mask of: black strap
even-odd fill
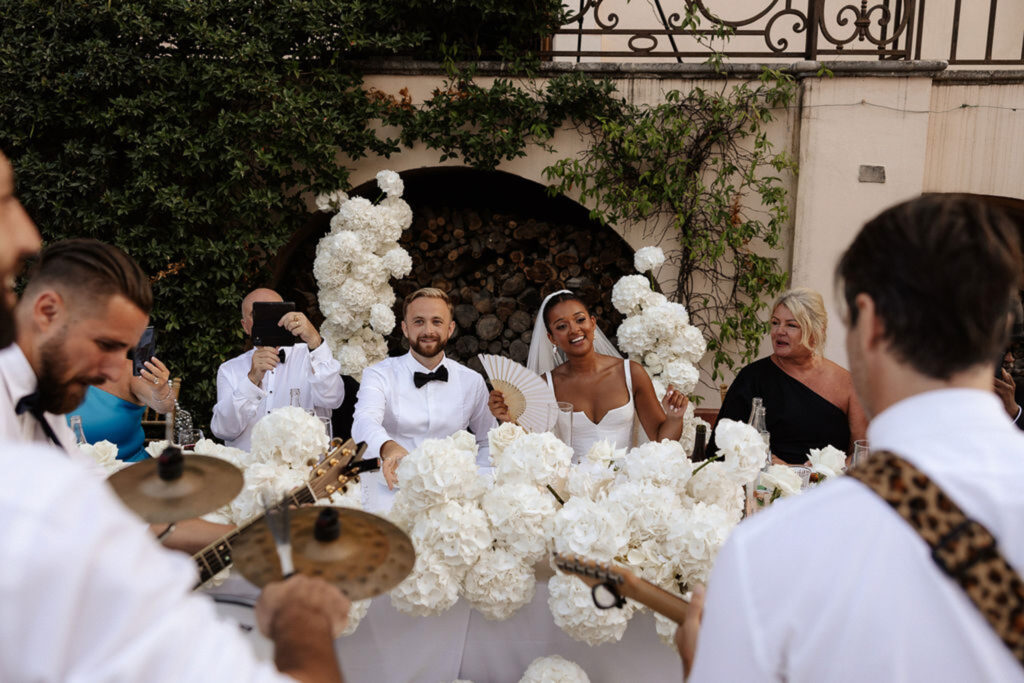
[[[46,419],[44,410],[39,404],[39,396],[38,392],[33,392],[21,398],[17,403],[15,409],[16,414],[21,415],[27,412],[33,416],[40,424],[45,434],[54,445],[63,450],[63,447],[52,427]]]

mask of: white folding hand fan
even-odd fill
[[[550,429],[557,414],[553,389],[537,374],[522,365],[502,356],[486,354],[477,355],[494,388],[502,392],[512,420],[529,432],[543,432]]]

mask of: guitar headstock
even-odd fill
[[[358,448],[351,438],[345,441],[336,437],[331,442],[324,458],[312,468],[311,478],[308,485],[316,498],[327,497],[340,490],[344,490],[347,485],[361,473],[378,468],[376,461],[363,461],[362,457],[366,449],[365,443]]]
[[[611,583],[618,586],[622,586],[635,578],[629,570],[604,562],[588,559],[578,555],[563,553],[554,553],[554,563],[557,568],[565,573],[577,575],[585,580],[590,584],[597,583]]]

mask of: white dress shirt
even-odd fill
[[[852,479],[837,479],[805,495],[776,503],[771,510],[741,523],[721,550],[711,576],[692,681],[784,680],[789,681],[1024,681],[1024,670],[960,587],[936,566],[925,543],[903,519],[867,487]],[[867,434],[872,451],[889,450],[919,467],[966,512],[993,533],[1007,561],[1021,574],[1024,566],[1024,437],[1008,418],[993,392],[958,389],[922,393],[891,406],[872,421]]]
[[[214,407],[210,430],[228,446],[248,451],[250,447],[252,429],[259,420],[274,409],[290,405],[290,389],[300,389],[300,407],[326,417],[343,402],[344,396],[344,385],[338,361],[333,357],[326,343],[322,343],[311,352],[305,343],[298,343],[291,347],[284,347],[286,358],[284,363],[265,373],[258,387],[248,379],[254,348],[222,364],[218,370],[217,383],[217,402]]]
[[[358,393],[352,430],[354,441],[367,443],[366,458],[379,458],[381,445],[391,439],[410,452],[427,439],[444,438],[468,427],[475,435],[479,449],[477,459],[478,466],[490,466],[487,432],[497,424],[487,405],[489,393],[480,374],[446,357],[432,370],[423,366],[408,352],[402,356],[388,358],[364,370]],[[390,496],[380,472],[365,474],[368,510],[379,511],[390,507]],[[413,382],[414,372],[434,372],[444,365],[449,375],[447,382],[431,381],[418,389]]]
[[[107,486],[83,473],[82,468],[55,449],[31,444],[0,442],[0,567],[0,681],[277,681],[292,680],[278,673],[271,664],[254,660],[251,647],[240,635],[237,625],[219,621],[208,598],[191,590],[196,578],[195,565],[189,556],[161,549],[141,522],[117,501]]]
[[[47,444],[51,443],[38,420],[28,412],[18,415],[15,410],[20,399],[36,391],[38,382],[35,374],[21,348],[15,343],[0,351],[0,440]],[[92,462],[83,456],[77,447],[76,439],[64,416],[45,412],[44,417],[58,438],[62,448],[74,458],[82,458],[82,462]]]

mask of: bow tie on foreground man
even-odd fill
[[[353,439],[367,443],[366,458],[381,457],[381,473],[366,475],[369,512],[377,512],[391,508],[392,496],[389,492],[397,482],[396,469],[402,458],[426,439],[446,437],[467,427],[474,433],[479,447],[477,462],[481,467],[490,464],[487,432],[497,424],[487,407],[488,391],[480,374],[447,358],[443,350],[456,328],[448,295],[436,288],[424,288],[411,293],[403,303],[402,330],[411,350],[403,356],[387,358],[363,371],[353,423]]]
[[[277,324],[295,336],[296,343],[286,350],[273,347],[257,347],[223,363],[217,373],[217,399],[210,424],[212,432],[229,446],[249,451],[252,429],[259,420],[276,408],[290,405],[292,389],[299,390],[300,407],[326,417],[343,402],[345,393],[339,364],[311,322],[301,313],[293,311],[284,315]],[[242,316],[241,323],[246,335],[251,335],[253,324],[253,304],[259,302],[282,302],[282,297],[275,291],[261,288],[249,293],[241,304]]]
[[[256,611],[260,628],[274,640],[277,669],[256,659],[235,625],[219,621],[208,598],[192,592],[196,568],[191,558],[162,549],[104,483],[65,452],[35,435],[36,418],[29,412],[16,416],[8,382],[0,388],[5,403],[0,411],[0,538],[0,680],[53,682],[75,680],[164,681],[268,681],[289,680],[322,681],[341,680],[331,638],[347,621],[348,601],[325,581],[298,576],[266,587]],[[38,379],[41,405],[52,414],[107,369],[106,353],[123,358],[123,342],[133,347],[149,315],[122,292],[89,301],[89,316],[67,317],[66,303],[77,294],[28,284],[18,317],[48,341],[21,351],[20,345],[6,348],[35,379],[32,362],[52,353],[50,372],[62,391],[52,392]],[[22,261],[40,248],[40,235],[14,194],[13,170],[0,152],[0,348],[8,347],[15,338],[13,282]],[[80,354],[69,357],[57,351],[67,345]],[[56,433],[61,419],[50,422]],[[111,325],[98,325],[97,315]],[[37,381],[18,376],[28,385]]]
[[[693,660],[700,596],[691,605],[690,619],[676,634],[692,681],[786,680],[790,681],[1024,681],[1024,589],[1010,580],[1024,569],[1024,441],[993,393],[993,364],[1007,343],[1010,304],[1020,286],[1022,259],[1015,228],[994,208],[971,200],[925,197],[891,208],[866,224],[842,258],[836,275],[846,306],[846,346],[855,389],[869,417],[870,456],[844,476],[742,523],[723,546],[711,574]],[[922,487],[930,478],[972,522],[964,523],[933,507]],[[901,509],[915,511],[923,526],[921,533],[900,515]],[[926,476],[897,479],[907,462]],[[995,537],[995,553],[981,526]],[[877,474],[878,489],[866,485]],[[976,591],[990,594],[978,603]]]

